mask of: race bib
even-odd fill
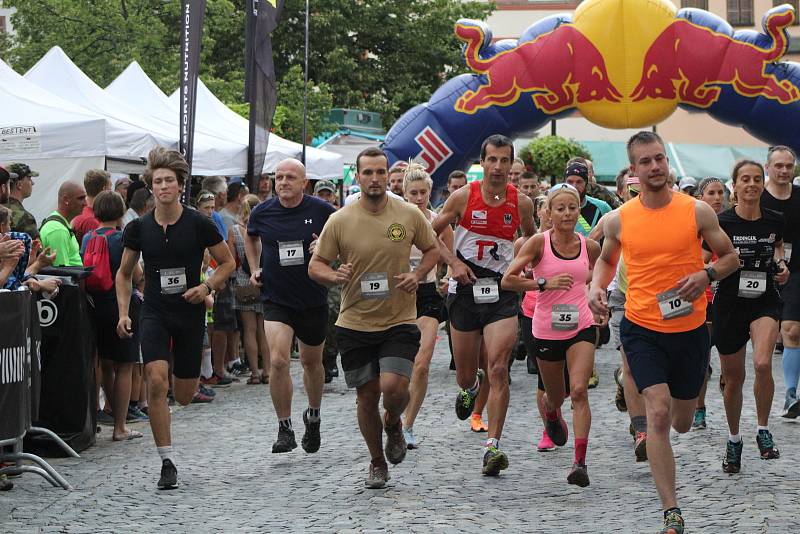
[[[784,243],[784,254],[785,260],[787,264],[790,262],[792,251],[792,244],[786,243]]]
[[[738,296],[746,298],[757,298],[765,293],[767,284],[766,273],[755,271],[741,271],[739,277]]]
[[[473,286],[473,298],[475,303],[480,304],[496,303],[499,299],[499,289],[497,281],[492,278],[479,278]]]
[[[367,299],[385,299],[389,297],[389,289],[387,273],[365,273],[360,280],[361,288],[362,298]]]
[[[658,294],[656,296],[660,310],[663,319],[667,320],[685,316],[693,313],[693,305],[691,301],[687,301],[678,296],[678,289],[673,289],[666,292]]]
[[[551,312],[551,326],[554,331],[567,331],[577,329],[579,321],[579,310],[577,305],[553,305]]]
[[[162,269],[158,272],[160,276],[161,294],[180,294],[186,291],[187,287],[185,268],[181,267],[182,268]]]
[[[303,241],[289,241],[287,242],[279,242],[279,262],[281,266],[285,266],[300,265],[304,264],[304,256]]]

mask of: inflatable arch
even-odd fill
[[[430,100],[409,110],[391,127],[383,146],[391,161],[412,158],[425,165],[439,186],[451,171],[466,168],[479,155],[480,142],[490,134],[501,133],[511,137],[540,128],[550,121],[578,111],[593,123],[610,128],[646,128],[667,118],[679,106],[690,111],[703,111],[722,122],[742,128],[768,144],[784,144],[800,150],[800,63],[779,61],[788,48],[787,28],[795,19],[794,9],[788,4],[772,8],[762,17],[763,34],[752,30],[734,31],[726,21],[711,13],[691,8],[677,10],[669,0],[586,0],[573,14],[552,15],[528,27],[518,41],[504,40],[492,43],[492,32],[484,22],[462,19],[457,22],[455,32],[463,45],[464,60],[476,74],[464,74],[447,81],[432,96]]]

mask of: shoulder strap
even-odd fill
[[[44,219],[40,227],[40,231],[48,222],[57,221],[65,227],[71,232],[73,232],[73,230],[69,225],[64,218],[59,215],[51,215]]]

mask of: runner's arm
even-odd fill
[[[226,282],[234,272],[236,265],[227,243],[222,241],[208,248],[211,255],[216,262],[217,266],[213,273],[205,282],[211,290],[218,291],[225,286]],[[199,301],[202,301],[208,293],[204,293]]]
[[[320,256],[315,252],[309,263],[308,274],[311,279],[319,284],[329,287],[349,282],[352,275],[352,264],[348,263],[342,263],[336,271],[330,267],[331,261]]]
[[[726,233],[720,227],[717,215],[709,205],[701,201],[696,201],[696,215],[698,230],[702,238],[709,246],[718,259],[711,265],[717,273],[717,281],[722,279],[737,271],[739,267],[739,260],[738,255]],[[703,289],[709,282],[705,272],[700,272],[705,278]],[[698,273],[698,278],[702,278]]]
[[[129,308],[132,289],[132,280],[133,272],[139,260],[140,252],[125,246],[120,265],[115,278],[115,289],[117,298],[119,319],[117,329],[118,336],[122,338],[127,338],[131,337],[131,321],[129,315]]]
[[[251,283],[257,286],[261,286],[261,282],[257,278],[257,276],[261,270],[260,262],[261,252],[261,239],[257,236],[252,236],[246,233],[245,234],[245,244],[246,260],[248,263],[249,269],[252,274],[250,279]]]
[[[605,213],[599,220],[597,224],[591,231],[587,237],[599,243],[600,240],[604,238],[604,224],[605,220],[609,217],[609,213]]]
[[[784,244],[782,239],[775,243],[774,254],[774,260],[778,267],[778,273],[775,277],[775,279],[779,285],[783,285],[788,282],[789,274],[788,266],[785,257]]]
[[[599,256],[594,265],[591,287],[589,293],[589,305],[594,313],[604,315],[608,314],[607,301],[607,288],[614,277],[619,259],[621,249],[619,212],[610,212],[604,223],[604,242]]]
[[[450,223],[460,220],[464,213],[469,195],[469,188],[463,187],[448,198],[439,215],[432,223],[433,230],[439,237],[438,244],[440,259],[450,267],[450,274],[453,279],[462,284],[471,284],[475,282],[477,278],[469,267],[460,260],[454,252],[452,242],[449,246],[442,242],[441,236]]]
[[[519,195],[519,204],[518,208],[520,219],[520,224],[523,236],[533,236],[537,230],[533,214],[533,203],[531,199],[525,195]]]
[[[521,292],[539,290],[537,282],[526,277],[524,272],[527,265],[531,265],[534,267],[539,263],[542,254],[543,240],[542,234],[538,234],[529,238],[520,246],[519,251],[515,256],[502,278],[501,283],[501,289]],[[524,237],[517,240],[518,243]]]

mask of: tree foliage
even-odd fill
[[[310,134],[321,133],[316,127],[326,126],[317,117],[325,116],[331,107],[359,108],[382,113],[387,128],[402,112],[426,100],[443,81],[464,70],[459,44],[453,33],[454,22],[461,17],[484,19],[493,8],[493,4],[452,0],[313,0],[310,21],[309,77],[317,83],[310,89]],[[156,84],[169,95],[178,85],[180,0],[3,0],[3,6],[18,8],[11,20],[16,33],[14,44],[0,38],[0,57],[23,73],[56,44],[95,82],[106,87],[131,61],[136,60]],[[243,103],[246,0],[207,0],[200,74],[205,84],[223,101],[229,104]],[[305,0],[286,0],[283,16],[273,36],[275,64],[280,90],[278,116],[281,132],[298,141],[302,119],[302,94],[298,95],[297,68],[302,68],[304,47]]]
[[[563,175],[567,161],[573,157],[581,156],[591,160],[591,155],[585,147],[575,140],[550,135],[537,138],[520,151],[520,156],[528,167],[541,177],[550,176],[559,177]]]

